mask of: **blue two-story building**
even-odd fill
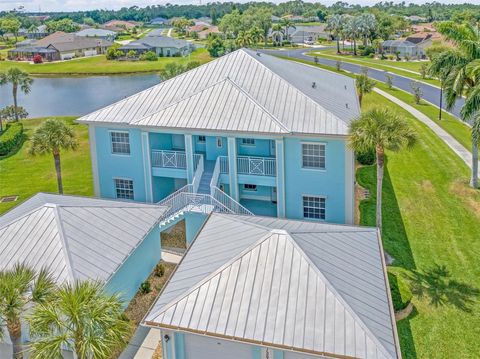
[[[310,66],[281,59],[249,50],[241,49],[81,118],[78,121],[89,125],[96,196],[147,202],[172,201],[170,194],[177,192],[208,196],[210,202],[223,208],[226,213],[254,214],[340,223],[353,223],[354,211],[354,155],[347,145],[348,123],[358,116],[360,112],[353,79]]]

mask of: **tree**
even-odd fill
[[[437,25],[438,31],[449,41],[456,46],[437,55],[432,59],[429,71],[432,75],[441,79],[444,86],[447,109],[451,109],[455,104],[457,98],[465,95],[465,102],[461,110],[461,119],[466,122],[470,122],[472,129],[471,135],[472,139],[472,158],[471,187],[478,188],[478,148],[480,140],[480,34],[474,27],[469,24],[456,24],[452,22],[444,22]]]
[[[118,295],[110,295],[105,292],[102,284],[95,282],[77,281],[72,284],[68,283],[61,286],[51,301],[45,302],[35,307],[29,319],[32,334],[36,339],[31,346],[31,359],[62,358],[62,347],[73,351],[77,359],[107,359],[117,347],[126,343],[130,330],[130,323],[123,316],[123,307]]]
[[[417,82],[412,82],[411,81],[410,86],[413,92],[414,98],[414,100],[417,105],[421,103],[421,98],[422,100],[423,93],[421,88]]]
[[[219,34],[210,33],[208,37],[206,48],[210,55],[210,56],[215,57],[219,57],[221,56],[226,52],[225,45]]]
[[[252,39],[249,33],[244,31],[240,31],[237,36],[236,41],[237,46],[240,47],[247,47],[253,43]]]
[[[342,33],[345,27],[345,19],[342,15],[336,14],[335,14],[327,20],[327,23],[326,30],[330,31],[336,40],[337,44],[337,54],[341,53],[340,52],[340,36]]]
[[[31,155],[51,153],[53,155],[57,179],[58,190],[59,194],[63,194],[63,187],[61,171],[61,150],[75,150],[78,145],[74,131],[61,120],[48,119],[36,130],[32,138],[32,144],[30,150]]]
[[[64,18],[59,20],[54,20],[46,22],[47,30],[50,32],[55,32],[59,31],[63,32],[70,33],[76,32],[80,30],[80,26],[72,21],[72,20],[68,18]]]
[[[114,60],[124,56],[125,55],[124,52],[119,49],[122,45],[117,43],[115,43],[107,50],[106,55],[107,60]]]
[[[254,45],[258,45],[258,44],[262,39],[263,37],[261,29],[260,29],[257,27],[253,27],[247,31],[247,33],[251,40]]]
[[[387,74],[385,75],[386,77],[386,83],[388,88],[391,89],[393,88],[393,76],[391,74]]]
[[[170,63],[166,64],[164,68],[160,71],[160,78],[164,81],[179,75],[184,72],[188,71],[200,65],[200,63],[196,61],[192,61],[184,65],[177,63]]]
[[[28,117],[28,113],[23,107],[19,107],[15,108],[12,104],[0,110],[0,133],[3,132],[3,121],[14,121],[17,115],[19,119],[25,119]]]
[[[271,19],[272,15],[271,10],[267,7],[250,7],[243,15],[243,23],[244,29],[250,29],[254,27],[260,28],[263,34],[265,46],[267,46],[268,37],[270,29],[272,25],[272,21]]]
[[[9,69],[4,73],[0,73],[0,85],[4,85],[10,83],[12,84],[12,91],[14,103],[14,109],[16,110],[18,107],[17,96],[18,88],[27,95],[31,91],[31,87],[33,80],[28,73],[21,70],[18,68],[14,67]],[[15,112],[15,120],[18,121],[19,117],[17,112]]]
[[[416,141],[416,134],[405,119],[386,109],[375,108],[363,114],[360,118],[351,122],[350,127],[350,131],[349,146],[355,151],[359,153],[364,153],[374,150],[376,154],[377,171],[376,210],[376,225],[381,231],[382,225],[382,193],[384,169],[385,155],[386,150],[397,152],[403,149],[412,147]]]
[[[356,41],[360,34],[361,34],[362,24],[362,19],[358,16],[354,17],[352,17],[346,22],[345,27],[346,34],[353,40],[353,46],[354,56],[358,55],[357,54],[357,48]]]
[[[192,21],[183,17],[173,21],[173,23],[172,24],[176,32],[183,35],[186,34],[187,28],[187,27],[192,25],[193,23]]]
[[[368,73],[363,73],[356,76],[356,86],[360,105],[362,104],[363,96],[366,94],[370,93],[373,89],[375,85],[375,81],[369,78],[367,74]]]
[[[22,331],[21,320],[22,316],[31,305],[43,303],[50,298],[54,290],[55,286],[53,278],[47,269],[42,269],[37,273],[31,268],[23,264],[17,264],[11,269],[0,272],[0,323],[5,323],[12,341],[14,358],[23,358],[22,341],[21,343]],[[0,324],[0,333],[3,327]]]
[[[232,12],[223,16],[220,21],[219,26],[219,30],[229,36],[236,38],[237,34],[243,29],[242,16],[238,10],[233,10]]]
[[[289,29],[291,28],[296,29],[295,23],[294,23],[288,18],[282,18],[279,25],[284,28],[283,36],[284,34],[284,40],[289,40]]]
[[[359,30],[361,34],[363,37],[363,45],[366,46],[368,45],[368,38],[372,35],[376,28],[377,24],[376,19],[374,15],[370,13],[363,13],[358,17],[359,25]]]
[[[17,18],[13,17],[8,17],[6,18],[0,19],[0,27],[3,33],[10,33],[14,34],[16,43],[18,40],[18,33],[21,26],[21,23]]]

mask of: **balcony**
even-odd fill
[[[187,160],[186,154],[184,151],[164,150],[151,150],[151,164],[153,168],[153,176],[161,176],[177,178],[186,178]],[[197,167],[202,158],[201,154],[194,154],[194,171]]]
[[[263,176],[276,177],[276,158],[261,157],[241,156],[237,156],[237,173],[240,175],[248,175]]]

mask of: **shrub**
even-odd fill
[[[151,286],[150,282],[146,281],[140,285],[140,292],[143,294],[147,294],[151,292]]]
[[[119,44],[114,44],[107,50],[106,55],[107,60],[114,60],[124,56],[124,52],[118,49],[122,46]]]
[[[43,63],[43,59],[41,55],[38,54],[34,56],[33,59],[33,63],[35,64],[39,64]]]
[[[0,118],[3,120],[10,121],[14,121],[16,120],[15,115],[15,107],[14,105],[10,105],[0,110]],[[18,117],[21,121],[21,119],[26,119],[28,116],[28,112],[23,107],[19,106],[17,106],[17,111]]]
[[[386,77],[386,83],[388,88],[391,89],[392,89],[393,85],[393,76],[389,74],[387,74]]]
[[[7,125],[7,127],[0,137],[0,155],[3,156],[7,155],[17,147],[22,142],[23,138],[23,125],[20,123],[14,123]]]
[[[399,273],[395,273],[389,270],[388,273],[388,277],[390,285],[392,300],[395,312],[401,310],[407,307],[410,302],[412,298],[412,293],[410,288],[408,284],[405,280]]]
[[[140,56],[140,60],[145,61],[157,61],[158,59],[158,58],[155,52],[151,51],[148,51]]]
[[[158,277],[163,277],[165,272],[165,268],[163,264],[157,264],[156,268],[155,266],[154,274]]]
[[[337,59],[336,64],[335,68],[336,66],[336,71],[339,72],[341,71],[342,66],[342,62],[338,60]]]
[[[374,53],[370,53],[368,56],[368,57],[373,59],[375,56],[375,54]]]
[[[376,157],[375,151],[372,148],[372,150],[360,153],[357,153],[356,156],[357,161],[362,165],[372,165],[375,163]]]
[[[417,105],[421,103],[422,95],[423,97],[423,92],[420,86],[417,82],[412,82],[411,81],[410,86],[413,92],[414,100]]]
[[[360,55],[363,56],[369,56],[371,54],[375,54],[375,48],[371,46],[367,46],[360,50]]]

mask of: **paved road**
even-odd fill
[[[301,48],[303,49],[281,50],[260,50],[263,52],[274,55],[279,55],[309,61],[313,63],[313,57],[305,54],[306,52],[313,51],[318,51],[318,49],[309,49]],[[434,86],[422,83],[419,83],[423,93],[423,98],[427,101],[439,106],[440,98],[440,89]],[[412,93],[410,85],[413,80],[408,78],[391,73],[389,73],[392,77],[394,86],[406,91]],[[368,73],[371,78],[382,82],[386,82],[386,71],[369,68]],[[362,67],[364,66],[343,62],[342,65],[342,69],[355,73],[361,73]],[[464,102],[464,98],[458,98],[453,109],[448,112],[460,119],[460,110]],[[318,57],[319,63],[321,64],[335,67],[336,61],[320,57]],[[442,104],[446,104],[444,100]]]

